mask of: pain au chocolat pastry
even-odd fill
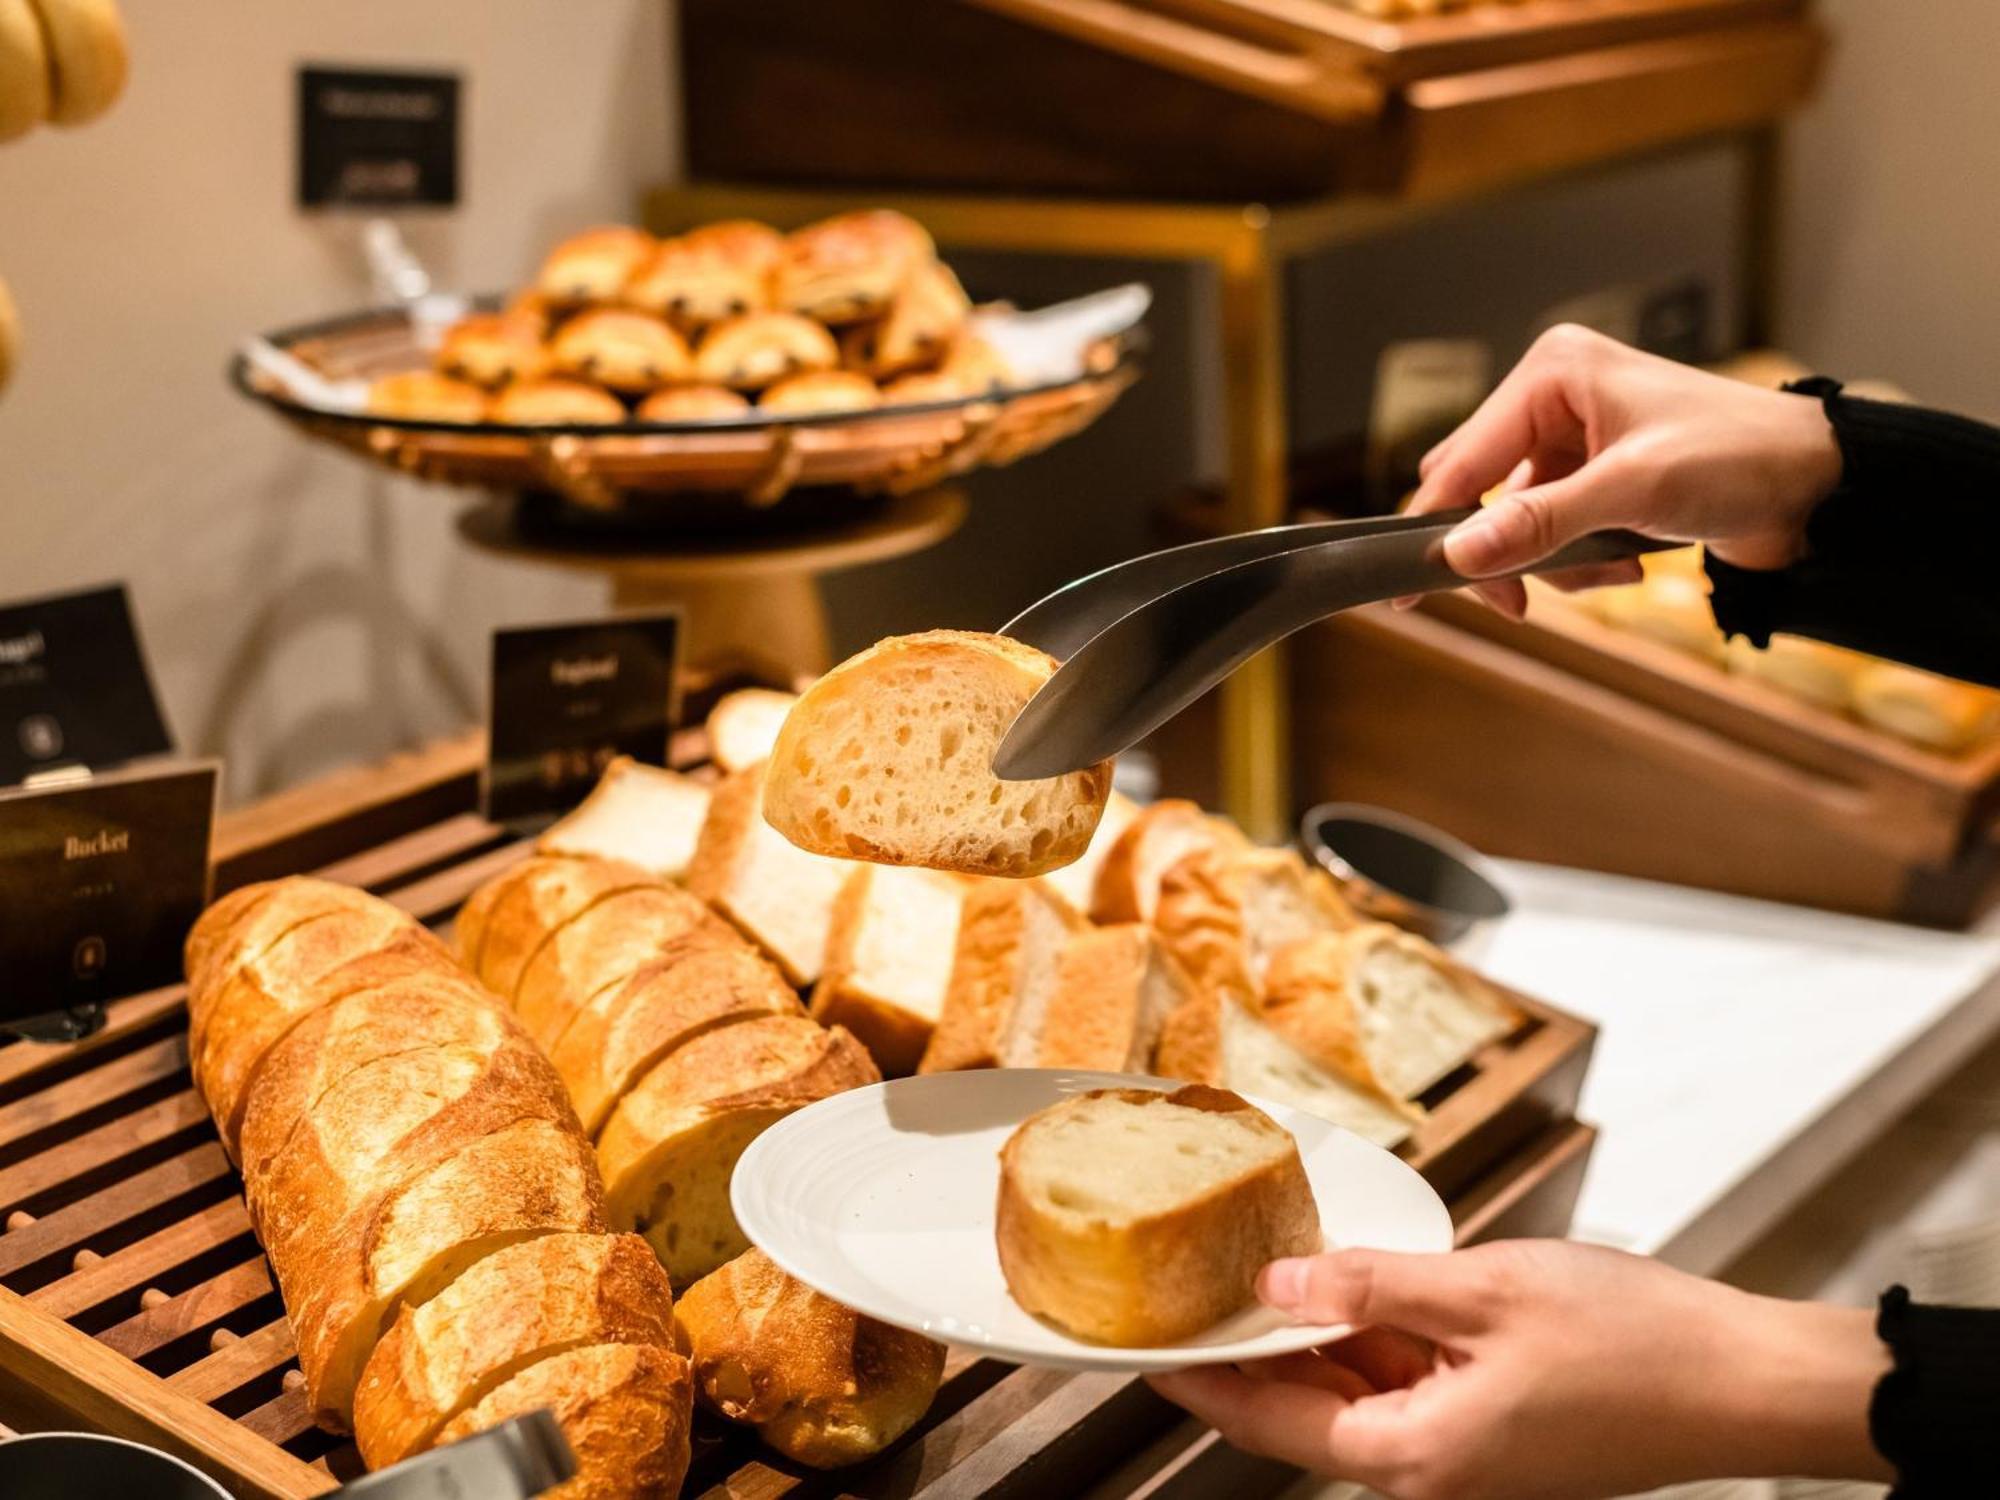
[[[401,419],[464,423],[475,423],[488,419],[487,395],[475,385],[430,371],[406,371],[379,378],[370,385],[366,406],[371,415]]]
[[[917,265],[897,291],[886,315],[876,323],[859,326],[842,342],[846,364],[880,379],[938,363],[963,329],[971,304],[953,272],[941,263],[930,261]]]
[[[943,371],[922,371],[902,376],[883,385],[881,389],[882,404],[886,406],[917,405],[959,400],[979,393],[958,377]]]
[[[624,298],[632,306],[667,318],[678,326],[693,330],[768,307],[770,272],[781,251],[784,238],[768,226],[749,220],[730,220],[708,225],[662,242],[625,289]]]
[[[689,379],[693,362],[685,341],[665,321],[650,314],[620,309],[595,309],[572,318],[557,331],[550,345],[551,363],[558,373],[596,381],[615,390],[637,395]]]
[[[544,324],[531,312],[489,314],[476,314],[460,320],[446,330],[434,361],[440,373],[490,389],[544,374],[549,361],[543,342]]]
[[[936,372],[959,382],[968,392],[982,394],[1003,392],[1014,380],[1011,370],[993,344],[967,329],[954,338]]]
[[[889,210],[870,210],[840,215],[802,228],[789,236],[773,273],[773,299],[778,307],[831,324],[851,323],[884,314],[912,269],[935,258],[935,248],[927,232],[912,219]]]
[[[649,233],[626,226],[607,226],[586,231],[560,243],[549,254],[538,275],[535,289],[556,306],[575,306],[616,301],[626,284],[653,252],[656,242]]]
[[[832,370],[839,361],[839,350],[827,329],[802,316],[778,312],[764,312],[730,320],[710,329],[699,344],[694,358],[694,375],[699,382],[748,391],[760,390],[792,375]]]
[[[796,415],[864,410],[881,405],[881,395],[875,384],[866,377],[850,371],[831,370],[793,376],[767,389],[758,400],[758,408],[766,412]]]
[[[743,395],[719,386],[687,386],[659,390],[646,398],[637,408],[636,415],[640,421],[655,422],[702,421],[740,416],[750,411],[750,403]]]
[[[544,425],[594,425],[624,423],[627,413],[623,404],[602,388],[583,381],[557,377],[546,377],[514,383],[498,394],[491,407],[491,421],[525,426]]]

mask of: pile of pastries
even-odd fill
[[[965,398],[1003,389],[1010,375],[998,352],[969,327],[970,301],[922,226],[898,212],[875,210],[842,214],[786,234],[747,219],[715,222],[664,240],[625,225],[593,229],[556,245],[533,282],[499,312],[471,314],[445,331],[431,370],[400,372],[374,381],[368,401],[372,414],[408,419],[535,426],[694,422],[745,416],[837,413]]]

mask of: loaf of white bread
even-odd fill
[[[324,881],[296,878],[243,889],[214,904],[193,929],[187,944],[193,1080],[242,1167],[247,1205],[286,1304],[313,1413],[328,1428],[354,1431],[365,1458],[376,1464],[466,1435],[532,1406],[553,1406],[582,1464],[577,1478],[554,1493],[569,1500],[676,1495],[688,1461],[692,1373],[675,1346],[668,1283],[641,1244],[609,1233],[595,1161],[558,1077],[516,1021],[421,926],[374,896]]]
[[[1011,1293],[1023,1308],[1088,1341],[1121,1346],[1165,1346],[1199,1332],[1252,1302],[1257,1271],[1274,1258],[1315,1253],[1324,1247],[1318,1211],[1294,1139],[1268,1116],[1227,1090],[1188,1085],[1171,1093],[1134,1089],[1099,1090],[1070,1097],[1035,1114],[1017,1128],[1003,1147],[995,1229],[1000,1263]]]

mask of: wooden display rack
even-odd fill
[[[71,1046],[17,1043],[0,1051],[0,1421],[23,1430],[90,1428],[159,1446],[205,1468],[245,1500],[301,1500],[356,1472],[352,1447],[310,1426],[288,1327],[230,1168],[187,1075],[184,990],[177,986],[115,1002],[102,1032]],[[1242,1500],[1276,1495],[1295,1475],[1236,1452],[1127,1377],[1023,1369],[954,1352],[937,1403],[916,1430],[872,1463],[827,1475],[789,1466],[746,1434],[700,1418],[687,1495],[722,1500],[844,1496],[904,1500],[962,1497],[1227,1495]],[[525,854],[527,846],[475,814],[478,744],[466,738],[291,793],[227,819],[218,837],[218,889],[306,868],[374,890],[425,921],[446,922],[470,890]],[[1438,1089],[1427,1125],[1405,1154],[1446,1194],[1461,1243],[1504,1235],[1562,1233],[1570,1217],[1594,1134],[1572,1116],[1595,1033],[1586,1023],[1526,1000],[1527,1023]],[[697,771],[706,747],[687,733],[676,739],[676,762]]]

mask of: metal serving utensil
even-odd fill
[[[994,754],[993,770],[1004,780],[1040,779],[1090,766],[1135,744],[1260,651],[1313,621],[1361,604],[1464,586],[1468,581],[1444,563],[1442,537],[1475,511],[1464,509],[1420,515],[1300,524],[1221,537],[1146,554],[1072,582],[1048,595],[1001,628],[1001,633],[1054,655],[1063,665],[1023,708]],[[1680,545],[1609,529],[1578,539],[1522,572],[1547,572],[1626,559]]]

